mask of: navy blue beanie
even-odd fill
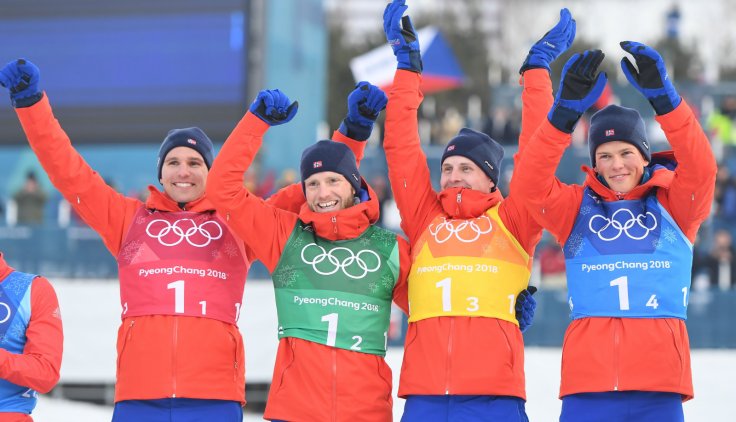
[[[199,127],[189,127],[191,128],[175,129],[170,130],[162,143],[158,152],[157,169],[158,180],[160,181],[162,176],[162,168],[166,156],[172,149],[182,146],[191,148],[198,152],[202,157],[208,169],[211,167],[214,155],[214,148],[212,142],[206,134]]]
[[[345,145],[341,143],[329,140],[321,140],[305,149],[302,155],[300,167],[302,184],[304,189],[304,181],[314,174],[327,171],[334,172],[343,175],[355,190],[356,195],[360,193],[361,183],[361,178],[356,165],[356,159],[354,153]]]
[[[457,135],[448,142],[441,159],[441,165],[447,157],[459,155],[468,158],[481,168],[481,169],[497,186],[500,173],[500,165],[504,155],[504,150],[502,146],[485,133],[480,132],[467,128],[462,128]]]
[[[588,138],[590,158],[592,166],[595,167],[595,153],[598,147],[605,143],[613,141],[620,141],[629,143],[635,146],[641,153],[645,160],[651,161],[651,153],[646,134],[646,130],[644,122],[637,110],[616,105],[609,105],[594,114],[591,118]]]

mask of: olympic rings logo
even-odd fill
[[[454,236],[460,241],[464,243],[471,243],[479,239],[481,235],[490,233],[492,229],[491,219],[486,215],[470,220],[463,220],[456,227],[452,220],[448,220],[444,218],[442,222],[435,227],[430,224],[429,231],[437,243],[444,243]]]
[[[176,246],[184,240],[191,245],[197,247],[206,247],[213,241],[221,238],[223,234],[223,228],[214,220],[207,221],[198,226],[194,220],[190,219],[181,219],[174,222],[173,224],[166,220],[162,219],[157,219],[150,222],[146,228],[146,232],[149,236],[158,240],[161,245],[168,246]],[[191,226],[185,229],[179,225],[188,222]],[[154,234],[154,229],[157,229]]]
[[[600,214],[594,215],[589,222],[589,228],[593,233],[597,234],[600,239],[604,241],[612,241],[624,234],[632,240],[641,240],[647,237],[649,233],[657,227],[657,220],[654,214],[648,211],[644,214],[634,215],[629,209],[623,208],[613,213],[610,219]],[[628,213],[628,219],[623,223],[615,218],[621,213]],[[644,230],[643,235],[638,236],[629,231],[637,226],[639,230]],[[597,231],[594,227],[594,221],[602,220],[603,224]],[[615,230],[615,235],[612,236],[604,234],[604,232],[610,232]],[[647,226],[648,217],[652,219],[651,227]],[[612,228],[612,230],[607,229]]]
[[[301,253],[301,258],[304,263],[312,266],[314,271],[321,275],[331,275],[340,270],[347,276],[353,279],[360,279],[364,277],[369,273],[377,271],[380,267],[381,261],[380,257],[375,251],[363,249],[356,254],[350,249],[343,247],[337,247],[327,251],[323,247],[313,243],[309,243],[302,248]],[[369,263],[363,258],[368,258],[367,255],[373,256],[375,260],[375,265],[369,267]],[[316,248],[317,254],[310,259],[307,258],[307,249],[313,250]],[[317,266],[324,261],[327,265]],[[337,255],[343,255],[342,261]],[[325,266],[329,268],[325,270]]]

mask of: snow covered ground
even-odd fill
[[[692,361],[696,398],[684,405],[686,421],[704,421],[723,420],[732,410],[730,405],[736,394],[736,350],[693,350]],[[557,421],[560,409],[560,402],[557,398],[557,390],[559,383],[560,348],[528,348],[526,352],[526,367],[528,400],[526,409],[531,422]],[[37,422],[87,422],[110,421],[112,413],[112,407],[99,406],[42,397],[33,415]],[[394,369],[394,389],[398,382],[398,371],[401,361],[401,349],[393,349],[387,357],[389,363]],[[400,419],[403,407],[403,400],[395,398],[394,412],[396,422]],[[262,420],[261,416],[251,413],[246,413],[244,422],[254,422]]]

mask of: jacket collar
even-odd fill
[[[438,197],[444,211],[450,218],[457,219],[475,218],[483,214],[488,210],[502,201],[503,197],[498,189],[491,193],[485,193],[475,190],[464,188],[449,188],[439,192]]]
[[[148,187],[149,196],[145,204],[146,208],[153,209],[160,211],[175,212],[181,211],[200,212],[211,212],[215,210],[213,205],[204,195],[197,200],[187,203],[184,210],[181,209],[178,204],[165,193],[150,184]]]
[[[299,214],[299,219],[304,223],[311,225],[319,237],[332,241],[341,240],[352,239],[361,235],[369,226],[377,221],[380,213],[379,206],[376,194],[364,180],[362,180],[362,187],[368,190],[369,199],[353,206],[342,210],[326,213],[320,213],[310,210],[307,203],[302,204]]]
[[[671,183],[674,176],[673,171],[677,164],[673,151],[665,151],[652,154],[652,160],[649,165],[651,172],[651,177],[644,183],[640,184],[624,195],[620,196],[614,191],[605,185],[598,179],[597,174],[591,167],[584,165],[580,168],[586,173],[585,185],[589,187],[605,201],[628,200],[640,199],[656,188],[663,187],[668,187]]]

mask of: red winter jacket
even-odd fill
[[[31,282],[31,318],[25,333],[27,340],[22,354],[11,353],[4,349],[0,348],[0,378],[18,385],[30,388],[41,393],[48,393],[58,383],[63,349],[63,334],[61,318],[57,296],[52,286],[46,278],[38,276]],[[1,421],[25,422],[34,421],[30,415],[22,413],[2,412],[0,416]],[[0,284],[14,270],[5,261],[0,252]]]
[[[245,403],[245,385],[243,340],[237,326],[209,318],[166,315],[150,315],[124,318],[118,331],[117,348],[118,356],[115,401],[168,398],[172,397],[229,400]],[[46,95],[31,107],[15,109],[31,146],[54,185],[85,222],[99,234],[111,254],[117,258],[122,243],[138,210],[143,207],[164,212],[181,211],[177,203],[153,186],[149,186],[150,195],[146,202],[117,193],[90,167],[73,147],[70,140],[55,118]],[[304,201],[300,186],[294,185],[268,200],[277,206],[287,208]],[[214,211],[214,207],[205,196],[186,205],[186,211],[209,213]]]
[[[571,135],[559,131],[546,120],[529,143],[528,151],[520,162],[514,177],[522,194],[528,201],[529,209],[543,226],[553,234],[561,245],[565,244],[577,217],[585,186],[589,187],[605,201],[640,199],[656,188],[657,199],[670,214],[688,239],[693,242],[699,227],[709,214],[714,191],[716,164],[708,140],[689,106],[683,101],[674,111],[656,118],[675,152],[654,153],[651,160],[667,160],[677,165],[674,171],[661,168],[653,172],[651,178],[620,198],[597,179],[594,170],[584,166],[587,177],[584,185],[565,185],[555,178],[555,171],[564,152],[570,143]],[[693,397],[688,336],[684,320],[672,318],[646,319],[596,317],[576,319],[569,326],[564,337],[560,397],[576,393],[635,390],[680,393],[685,401]]]
[[[523,339],[519,327],[510,322],[494,318],[455,316],[430,318],[409,323],[398,396],[419,395],[503,395],[525,398]],[[437,194],[432,188],[429,170],[418,136],[417,111],[423,97],[419,89],[421,75],[405,70],[397,70],[389,96],[384,144],[392,189],[402,220],[402,227],[413,247],[434,218],[440,215],[452,219],[465,219],[478,217],[500,202],[499,215],[504,224],[531,257],[543,231],[519,200],[514,180],[508,196],[505,200],[498,191],[488,194],[466,189],[448,189]],[[546,69],[532,69],[524,73],[522,133],[515,161],[526,152],[527,140],[543,119],[552,102],[551,82]]]
[[[323,345],[301,339],[288,337],[280,340],[269,397],[264,418],[294,421],[387,421],[392,419],[391,371],[381,356],[350,351]],[[256,256],[272,272],[278,263],[285,246],[298,220],[313,226],[317,235],[332,241],[356,238],[377,220],[379,210],[375,192],[366,184],[371,199],[346,209],[328,213],[315,213],[304,203],[298,214],[273,208],[243,187],[243,176],[260,147],[263,135],[269,126],[248,111],[225,143],[213,165],[207,184],[207,195],[226,217],[231,228],[245,240]],[[400,251],[400,269],[399,280],[394,290],[394,301],[405,310],[407,305],[406,278],[409,266],[408,244],[398,236]],[[362,148],[356,142],[352,147]]]

